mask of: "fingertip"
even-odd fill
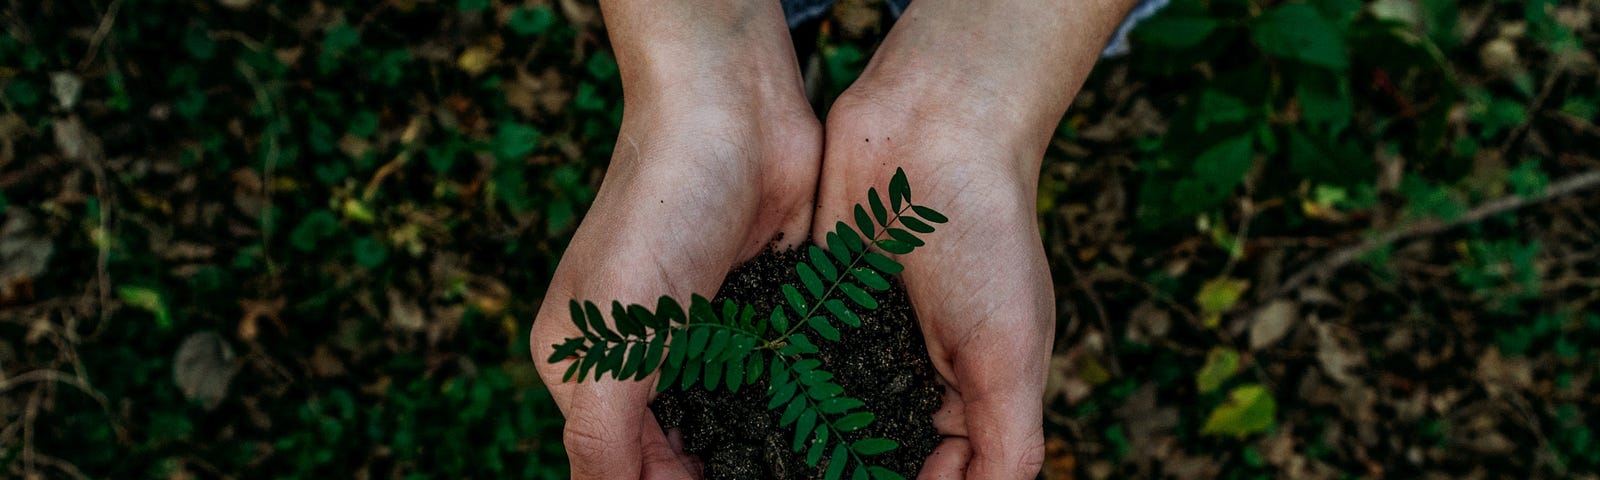
[[[1036,478],[1042,468],[1045,455],[1045,449],[1041,432],[1036,441],[1010,442],[995,445],[973,445],[972,454],[967,470],[971,478],[994,479],[1029,479]]]
[[[926,461],[918,475],[918,480],[958,480],[966,477],[967,468],[972,456],[970,444],[967,439],[960,437],[946,437],[936,448]]]

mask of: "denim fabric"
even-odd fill
[[[1168,4],[1169,0],[1143,0],[1128,14],[1102,52],[1102,57],[1113,57],[1125,54],[1129,51],[1128,34],[1137,23],[1151,16]],[[823,16],[836,0],[782,0],[782,6],[791,29],[800,25]],[[911,0],[886,0],[887,6],[891,15],[898,17],[909,4]]]

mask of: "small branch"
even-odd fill
[[[88,48],[84,57],[80,62],[77,68],[81,71],[87,69],[93,62],[103,41],[107,38],[114,23],[121,4],[121,0],[114,0],[107,8],[91,37]]]
[[[1280,296],[1298,288],[1315,278],[1327,278],[1352,262],[1372,252],[1401,240],[1434,234],[1467,224],[1476,223],[1495,215],[1519,209],[1557,197],[1571,194],[1600,186],[1600,170],[1594,170],[1572,176],[1550,184],[1543,192],[1530,196],[1510,195],[1483,203],[1460,217],[1449,221],[1427,219],[1384,232],[1361,243],[1335,252],[1323,260],[1295,273],[1276,289],[1262,297],[1263,301]]]

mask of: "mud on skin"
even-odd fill
[[[900,442],[898,450],[867,459],[912,479],[941,439],[932,424],[931,416],[940,406],[942,389],[935,381],[932,365],[906,293],[898,281],[892,280],[890,290],[873,293],[880,303],[878,310],[861,310],[862,326],[841,328],[842,341],[815,340],[824,369],[835,374],[835,381],[877,417],[867,428],[846,434],[849,440],[879,436]],[[826,454],[817,467],[807,467],[803,453],[792,452],[792,427],[779,427],[780,411],[766,409],[768,383],[764,376],[759,382],[742,387],[739,392],[668,389],[650,405],[665,428],[681,428],[685,450],[701,459],[707,480],[782,479],[822,479],[829,460]],[[804,257],[800,250],[768,251],[731,271],[715,298],[716,304],[726,299],[755,306],[759,313],[781,307],[781,285],[795,280],[795,267]]]

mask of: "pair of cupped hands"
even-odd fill
[[[684,453],[677,432],[664,432],[647,406],[655,392],[656,374],[642,381],[561,382],[566,363],[545,363],[555,343],[580,334],[566,317],[568,300],[654,304],[659,296],[713,295],[731,268],[771,247],[790,248],[833,229],[873,186],[883,192],[897,168],[904,168],[919,203],[932,207],[951,219],[916,252],[896,259],[905,265],[902,277],[945,394],[933,423],[944,438],[919,474],[920,478],[1033,479],[1045,457],[1041,398],[1054,330],[1054,292],[1036,220],[1039,165],[1052,131],[1094,59],[1123,5],[1110,0],[1097,13],[1036,18],[1056,7],[1035,11],[982,2],[919,0],[900,18],[858,80],[832,106],[823,125],[805,99],[795,56],[776,2],[735,2],[740,8],[683,11],[644,2],[601,2],[622,76],[625,110],[614,154],[594,203],[580,224],[552,279],[531,334],[532,357],[566,419],[563,439],[575,479],[698,479],[701,464]]]

